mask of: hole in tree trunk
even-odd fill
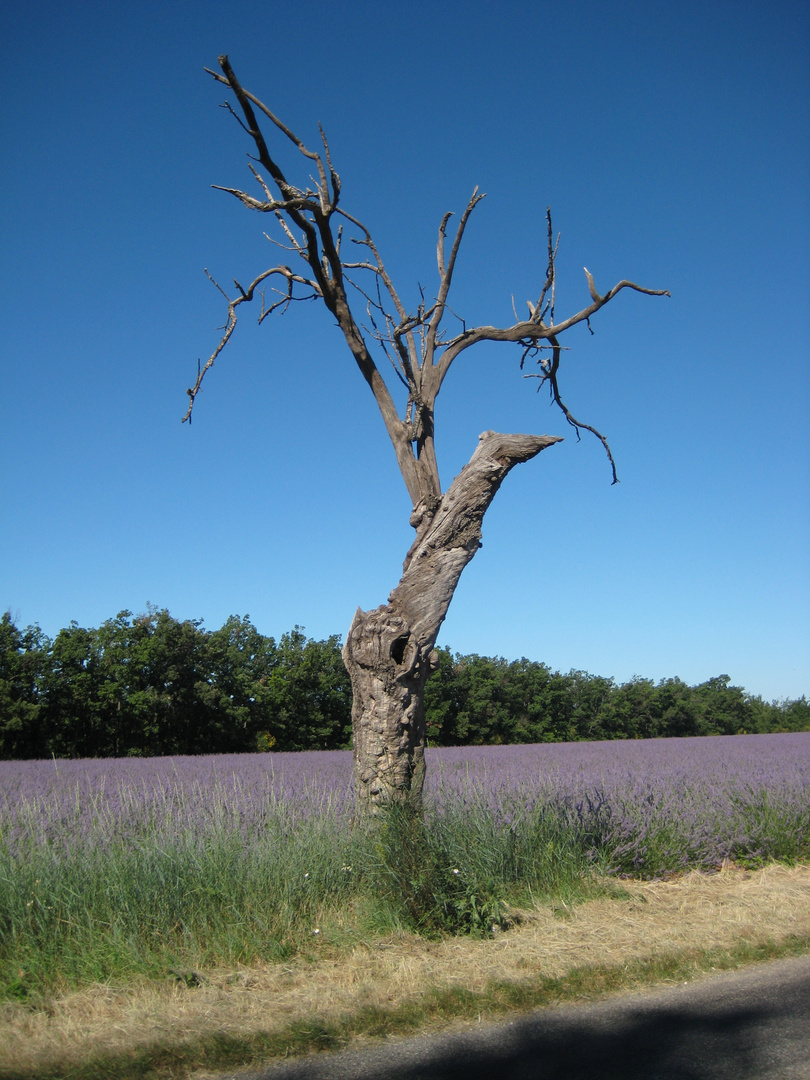
[[[406,634],[394,640],[390,647],[390,654],[392,658],[397,665],[401,665],[403,661],[409,638],[409,635]]]

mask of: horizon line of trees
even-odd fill
[[[36,624],[20,631],[9,612],[0,617],[0,759],[147,756],[350,748],[352,685],[342,661],[338,634],[316,642],[297,625],[277,641],[260,633],[246,616],[230,616],[219,630],[207,631],[200,620],[177,620],[166,610],[151,606],[140,616],[124,610],[97,628],[82,628],[74,621],[50,640]],[[810,702],[805,698],[768,703],[732,684],[726,674],[692,687],[676,677],[659,681],[635,678],[625,683],[575,670],[560,674],[541,662],[455,654],[447,647],[438,650],[438,668],[426,686],[425,705],[429,745],[471,745],[784,732],[810,730]]]

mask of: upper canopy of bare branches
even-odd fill
[[[571,425],[592,431],[604,444],[617,479],[609,444],[597,430],[576,420],[560,398],[558,376],[562,348],[558,337],[575,325],[586,322],[625,287],[649,295],[670,295],[666,290],[651,290],[624,279],[600,295],[588,269],[585,273],[591,303],[560,321],[555,321],[555,265],[557,249],[548,212],[548,269],[536,302],[528,302],[529,318],[504,327],[468,326],[448,308],[448,299],[459,250],[470,215],[484,196],[475,188],[459,220],[447,252],[447,233],[452,214],[445,214],[439,226],[437,248],[438,289],[429,301],[423,296],[416,310],[409,310],[400,298],[368,228],[340,205],[341,182],[333,165],[327,138],[320,128],[321,149],[311,151],[265,104],[241,86],[226,56],[219,57],[221,72],[207,71],[234,93],[239,112],[229,103],[224,104],[252,139],[256,153],[249,166],[261,194],[260,198],[236,188],[219,187],[253,210],[274,215],[281,237],[272,241],[291,255],[291,265],[283,261],[260,274],[245,289],[234,279],[236,294],[231,297],[216,283],[228,303],[228,317],[221,340],[188,391],[190,402],[183,420],[189,419],[204,378],[234,331],[239,306],[261,296],[260,321],[274,311],[285,310],[295,300],[319,298],[334,316],[380,410],[414,506],[433,503],[441,494],[433,440],[434,403],[450,366],[461,353],[481,341],[515,342],[522,350],[521,367],[529,355],[539,360],[541,385],[546,384]],[[257,113],[291,143],[305,160],[308,178],[305,188],[291,184],[268,148]],[[401,417],[367,342],[371,341],[407,390],[407,405]],[[354,314],[359,301],[363,313],[358,322]],[[452,332],[445,323],[448,313],[452,316]]]

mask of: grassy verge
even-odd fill
[[[692,979],[701,974],[731,970],[752,963],[810,953],[810,936],[777,942],[744,943],[727,950],[710,949],[664,955],[619,966],[574,967],[565,977],[538,977],[518,982],[492,982],[482,992],[453,988],[429,988],[420,1000],[386,1008],[368,1004],[336,1018],[315,1013],[299,1017],[278,1031],[236,1034],[216,1032],[190,1040],[161,1038],[150,1045],[94,1055],[84,1062],[65,1061],[4,1068],[0,1062],[0,1076],[5,1080],[183,1080],[201,1069],[210,1072],[265,1064],[270,1060],[345,1048],[358,1037],[373,1038],[404,1036],[458,1021],[496,1018],[510,1013],[589,999],[609,993]]]
[[[275,1058],[343,1047],[357,1039],[407,1034],[483,1018],[677,980],[760,961],[810,952],[810,868],[771,866],[753,873],[734,869],[712,876],[694,874],[666,883],[628,883],[626,896],[598,896],[566,911],[547,905],[525,913],[520,925],[488,939],[444,939],[431,942],[407,933],[367,943],[341,958],[332,953],[287,965],[214,972],[198,982],[148,983],[127,992],[100,987],[50,1005],[47,1012],[20,1004],[6,1007],[0,1021],[0,1076],[5,1080],[156,1080],[160,1077],[182,1078],[253,1065]]]

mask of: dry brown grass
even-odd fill
[[[620,968],[634,961],[703,949],[723,951],[747,942],[754,945],[810,936],[810,868],[775,865],[751,873],[730,867],[715,875],[692,873],[668,882],[623,882],[623,896],[595,899],[574,908],[526,912],[516,927],[489,940],[451,939],[433,943],[406,936],[359,945],[349,954],[318,957],[283,965],[208,972],[201,986],[143,984],[132,987],[97,986],[49,1003],[47,1009],[34,1011],[21,1005],[5,1005],[0,1013],[0,1075],[29,1073],[57,1064],[78,1063],[101,1052],[115,1054],[158,1043],[168,1047],[218,1032],[243,1038],[251,1032],[282,1030],[297,1018],[344,1016],[370,1005],[382,1009],[411,1000],[416,1004],[433,989],[459,986],[475,992],[494,982],[517,983],[543,976],[556,978],[585,965]]]

